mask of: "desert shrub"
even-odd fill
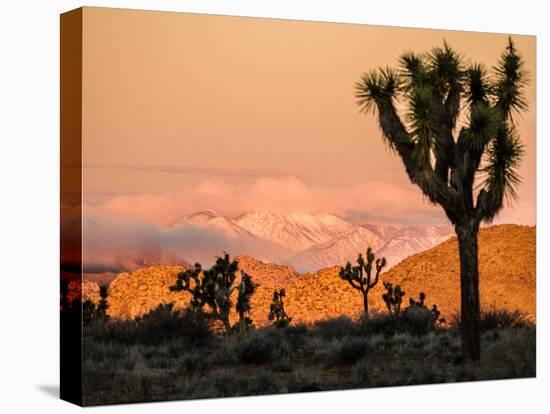
[[[346,336],[351,336],[358,335],[360,332],[358,325],[349,318],[342,316],[341,317],[316,321],[311,331],[312,334],[321,337],[326,340],[337,338],[342,338]]]
[[[481,311],[480,316],[480,329],[482,333],[497,329],[514,328],[533,326],[533,323],[528,319],[526,314],[517,310],[515,311],[511,311],[504,309],[497,309],[493,307]],[[451,315],[450,322],[450,327],[459,330],[461,321],[461,317],[460,312],[456,312]]]
[[[493,331],[486,332],[482,337],[482,358],[479,364],[466,366],[466,374],[475,379],[497,379],[534,377],[536,374],[536,328],[525,326],[527,327],[509,328],[499,330],[497,335],[493,335]]]
[[[215,397],[226,397],[244,395],[258,395],[283,392],[287,390],[281,383],[278,377],[271,372],[262,370],[249,373],[241,373],[238,375],[226,369],[222,370],[211,371],[197,382],[191,385],[192,389],[187,392],[186,397],[190,395],[196,398]]]
[[[367,358],[363,357],[358,360],[353,366],[351,370],[351,376],[352,380],[355,385],[362,385],[364,386],[368,384],[370,378],[369,371],[369,363]]]
[[[113,343],[102,343],[85,339],[83,345],[83,365],[89,369],[94,368],[117,370],[130,370],[135,367],[138,353],[136,351],[136,347]]]
[[[290,326],[290,325],[280,330],[281,334],[289,348],[291,352],[296,352],[303,348],[305,340],[306,341],[309,330],[306,325],[300,324],[298,325]]]
[[[87,300],[82,303],[82,321],[84,326],[86,326],[90,324],[95,318],[96,320],[97,309],[95,304],[90,300]]]
[[[170,369],[174,361],[166,352],[158,352],[155,350],[144,353],[144,361],[145,365],[149,368],[156,369]]]
[[[425,307],[412,305],[404,309],[399,323],[401,329],[415,335],[425,335],[435,329],[435,321],[432,312]]]
[[[480,321],[480,328],[482,332],[484,332],[495,329],[514,328],[518,328],[528,326],[531,324],[524,313],[517,311],[510,312],[510,311],[503,309],[498,310],[494,308],[489,309],[481,312]]]
[[[376,334],[390,335],[396,333],[396,324],[393,318],[388,314],[377,312],[373,312],[368,319],[364,317],[359,319],[358,324],[358,328],[361,333],[369,335]]]
[[[277,348],[277,340],[274,336],[270,336],[254,332],[240,339],[235,346],[235,350],[237,357],[241,363],[250,364],[262,364],[272,362],[275,356]]]
[[[336,356],[336,362],[342,364],[351,364],[362,358],[367,354],[368,350],[368,345],[367,341],[363,338],[359,337],[345,337],[339,342],[338,353],[334,356]]]
[[[246,389],[242,390],[240,394],[254,395],[271,394],[275,393],[286,392],[286,389],[282,386],[281,382],[277,376],[272,373],[268,372],[260,371],[262,372],[255,372],[247,378]]]
[[[308,356],[318,363],[321,364],[325,363],[329,365],[339,366],[352,364],[366,355],[369,349],[368,338],[357,336],[347,336],[340,339],[335,338],[328,341],[324,341]]]
[[[327,348],[330,343],[338,341],[337,339],[327,340],[319,336],[308,335],[304,341],[303,346],[298,354],[298,356],[313,360],[317,362],[323,361],[327,352]]]
[[[100,361],[111,361],[120,359],[125,356],[126,351],[124,346],[119,346],[115,344],[93,344],[89,342],[85,342],[85,354],[92,359]]]
[[[368,335],[378,334],[388,336],[400,333],[407,333],[412,335],[421,336],[425,335],[436,330],[438,326],[434,320],[432,312],[426,308],[414,306],[410,306],[401,311],[401,315],[398,319],[387,314],[378,313],[370,316],[369,320],[363,319],[359,320],[358,325],[361,332]]]
[[[199,352],[189,352],[184,355],[178,360],[177,367],[177,373],[186,375],[190,374],[203,373],[211,366],[209,359],[204,357],[204,355]]]
[[[112,321],[102,324],[100,323],[92,325],[94,329],[93,334],[96,340],[107,342],[115,342],[123,344],[130,344],[139,343],[138,338],[139,335],[137,322],[133,320],[110,320]],[[100,331],[104,331],[104,335],[101,335]]]
[[[438,327],[443,325],[446,321],[441,315],[436,303],[432,305],[430,310],[425,304],[426,294],[420,291],[418,302],[412,298],[409,298],[409,305],[403,311],[399,322],[402,326],[402,330],[414,335],[425,335],[430,332],[434,331]]]
[[[293,392],[310,392],[321,391],[322,389],[321,385],[323,381],[322,374],[319,370],[308,367],[300,367],[293,372],[292,377],[293,380],[291,384],[290,391]]]
[[[169,304],[165,305],[161,304],[150,312],[141,317],[136,320],[137,339],[140,343],[149,344],[158,344],[174,338],[181,338],[191,343],[201,342],[208,339],[211,335],[210,321],[203,312],[188,309],[181,311],[177,311],[173,310],[173,304]]]
[[[213,336],[210,319],[202,312],[189,309],[180,311],[174,310],[172,304],[161,304],[150,312],[134,320],[97,319],[90,322],[84,329],[84,335],[102,342],[115,342],[128,345],[133,344],[156,345],[175,340],[181,341],[182,345],[190,346],[196,344],[202,344],[210,340]]]
[[[273,371],[277,372],[288,373],[293,371],[293,367],[292,360],[291,361],[290,355],[286,354],[287,355],[282,355],[274,360],[272,364],[272,367]]]
[[[215,396],[220,397],[241,395],[240,394],[241,383],[240,378],[236,378],[232,372],[224,370],[219,371],[213,371],[208,374],[205,378],[206,384],[210,385],[210,391],[208,392],[208,396]]]

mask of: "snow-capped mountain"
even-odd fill
[[[167,229],[173,231],[172,239],[179,240],[176,244],[181,252],[190,260],[199,262],[205,265],[210,265],[215,257],[226,251],[234,255],[249,255],[259,260],[276,263],[283,263],[291,253],[288,249],[265,238],[261,238],[249,232],[230,219],[210,210],[204,210],[180,217],[169,225]]]
[[[203,228],[217,230],[224,233],[228,237],[232,238],[243,237],[249,237],[253,235],[244,229],[230,220],[210,210],[204,210],[183,216],[173,222],[169,227],[174,227],[184,225],[192,225]]]
[[[307,249],[300,252],[290,258],[290,262],[298,271],[309,271],[312,269],[319,269],[336,265],[343,265],[348,261],[352,261],[356,259],[359,253],[365,253],[370,246],[375,252],[385,245],[385,240],[372,231],[360,226],[354,226],[348,230],[325,242],[312,246]]]
[[[428,249],[446,240],[454,234],[451,226],[443,226],[428,225],[424,226],[409,226],[401,228],[393,228],[384,231],[388,236],[385,245],[377,251],[377,254],[385,257],[388,263],[388,267],[395,265],[405,258],[409,256]],[[365,225],[368,229],[371,225]]]
[[[234,222],[242,228],[254,235],[260,238],[265,239],[282,246],[294,252],[299,252],[317,244],[326,242],[353,228],[353,225],[333,215],[327,214],[315,215],[300,213],[293,213],[286,215],[280,215],[263,211],[258,211],[244,214],[235,218]]]
[[[173,222],[169,227],[184,234],[187,229],[193,229],[195,243],[182,245],[190,260],[204,260],[220,254],[224,249],[234,255],[248,255],[267,262],[294,266],[299,272],[308,272],[337,265],[343,265],[348,261],[354,261],[359,253],[363,253],[371,246],[378,257],[386,257],[388,263],[387,269],[408,256],[430,248],[454,234],[449,226],[409,226],[405,227],[370,224],[356,225],[330,214],[311,214],[301,213],[279,214],[263,211],[249,212],[233,218],[228,218],[209,210],[205,210],[183,216]]]

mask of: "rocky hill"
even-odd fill
[[[316,320],[343,315],[355,318],[362,314],[362,299],[360,294],[339,278],[339,267],[332,267],[299,276],[291,267],[265,263],[246,256],[238,256],[240,266],[259,285],[251,300],[252,308],[251,316],[257,325],[269,324],[267,317],[274,289],[286,288],[286,310],[295,322],[311,323]],[[534,319],[536,314],[536,227],[512,225],[499,225],[481,229],[479,240],[480,286],[482,307],[487,308],[493,307],[524,311]],[[456,238],[452,238],[435,247],[409,257],[382,275],[380,282],[370,295],[371,309],[385,311],[381,297],[383,290],[382,281],[388,280],[401,285],[406,292],[405,304],[411,296],[416,298],[421,291],[426,292],[428,304],[436,303],[444,316],[448,317],[459,310],[460,304],[458,248]],[[120,318],[133,318],[149,311],[161,303],[175,302],[176,307],[186,307],[191,297],[186,293],[168,291],[183,267],[175,266],[153,266],[118,275],[109,287],[109,315]],[[97,289],[89,285],[83,291],[89,291],[91,298],[97,298]]]
[[[251,276],[254,282],[259,286],[271,289],[279,289],[296,281],[300,276],[292,267],[263,262],[247,256],[238,256],[239,268]]]
[[[479,267],[481,306],[485,308],[493,307],[513,310],[517,309],[527,313],[534,319],[536,314],[536,227],[513,225],[497,225],[481,229],[479,237]],[[448,315],[460,309],[460,272],[457,241],[454,237],[426,251],[409,257],[386,273],[383,277],[400,284],[408,294],[414,294],[422,289],[428,296],[428,302],[438,304],[443,313]]]
[[[516,225],[498,225],[481,229],[479,239],[479,262],[481,306],[486,309],[493,307],[525,312],[533,320],[536,316],[536,228]],[[394,285],[400,284],[406,293],[405,304],[411,296],[416,299],[421,290],[426,293],[428,305],[437,304],[443,315],[448,317],[460,310],[460,274],[457,239],[454,237],[433,248],[411,256],[381,275],[381,281],[371,293],[369,302],[372,309],[385,310],[381,296],[384,291],[382,281],[391,281]],[[311,274],[306,274],[295,283],[287,287],[287,303],[288,313],[298,321],[308,322],[325,317],[333,317],[343,314],[352,317],[360,315],[362,311],[361,295],[339,279],[338,275],[339,267],[334,267]]]
[[[158,265],[137,270],[131,273],[123,273],[118,275],[109,286],[108,307],[108,314],[114,317],[124,319],[137,317],[149,312],[160,304],[164,304],[173,302],[176,307],[182,308],[187,306],[190,300],[190,295],[183,295],[178,292],[172,292],[168,289],[175,283],[177,276],[184,268],[180,266],[168,266]]]
[[[185,267],[156,265],[140,269],[130,273],[120,273],[109,286],[108,313],[111,316],[124,319],[140,316],[150,311],[160,304],[174,302],[176,308],[185,308],[191,300],[191,295],[185,292],[170,292],[169,287],[175,284],[178,273],[182,271]],[[238,256],[239,268],[251,275],[253,279],[258,285],[257,291],[252,300],[252,306],[258,310],[258,314],[263,314],[260,318],[266,321],[272,294],[274,289],[279,289],[296,281],[300,277],[291,267],[282,266],[265,263],[246,256]],[[93,282],[85,282],[83,293],[90,292],[83,300],[90,299],[96,303],[99,298],[99,286]],[[268,310],[259,312],[260,308]]]

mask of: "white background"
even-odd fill
[[[7,413],[25,412],[56,413],[73,412],[79,408],[57,399],[58,385],[58,298],[59,222],[58,217],[59,181],[59,13],[84,5],[77,1],[38,0],[34,1],[11,0],[2,2],[0,13],[0,329],[0,411]],[[137,1],[127,0],[91,1],[85,5],[180,11],[402,26],[499,32],[537,35],[538,216],[537,220],[538,246],[538,350],[537,379],[444,385],[405,387],[267,397],[232,398],[219,400],[144,404],[89,409],[110,412],[171,412],[192,411],[290,413],[302,410],[309,412],[363,412],[381,410],[388,412],[459,413],[470,412],[548,412],[550,383],[548,336],[547,274],[549,261],[542,253],[548,249],[548,190],[544,188],[548,173],[548,162],[541,161],[550,155],[548,139],[548,92],[550,39],[548,17],[544,1],[464,0],[454,2],[407,0],[375,1],[246,1],[234,0],[212,1]]]

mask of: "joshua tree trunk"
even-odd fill
[[[244,334],[246,330],[246,323],[245,316],[245,312],[241,310],[241,311],[237,312],[239,313],[239,332],[240,334]]]
[[[363,293],[363,298],[364,312],[364,316],[367,321],[369,318],[369,314],[368,309],[369,311],[368,299],[368,295],[365,293]]]
[[[480,310],[479,287],[478,260],[478,235],[479,225],[473,220],[468,220],[466,223],[455,227],[458,240],[460,261],[461,295],[461,319],[462,347],[463,355],[471,360],[478,361],[480,358]]]
[[[231,334],[232,330],[231,325],[229,321],[229,320],[228,316],[227,318],[223,318],[223,322],[225,330],[227,334]]]
[[[375,287],[379,280],[380,272],[386,265],[386,258],[380,258],[376,259],[371,247],[368,247],[366,254],[366,261],[360,253],[357,260],[357,266],[352,266],[349,261],[344,268],[340,268],[339,277],[347,281],[353,288],[361,292],[363,297],[364,315],[367,321],[369,317],[368,310],[368,295],[371,289]],[[373,266],[374,264],[375,274],[372,275]]]

